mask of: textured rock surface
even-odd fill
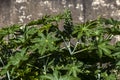
[[[112,17],[116,19],[120,19],[120,0],[0,0],[0,27],[3,27],[12,24],[20,23],[23,24],[32,20],[37,19],[46,14],[51,14],[53,15],[64,11],[64,9],[68,8],[72,11],[73,19],[75,23],[79,22],[83,22],[88,20],[97,18],[99,16],[107,17]]]
[[[111,17],[115,19],[119,19],[120,21],[120,0],[90,0],[86,1],[84,0],[85,2],[85,9],[84,7],[85,11],[85,21],[92,19],[98,18],[96,17],[98,16],[107,17],[105,18]]]
[[[69,8],[72,12],[74,20],[74,22],[83,21],[84,17],[83,19],[83,9],[82,0],[0,0],[0,3],[3,5],[0,5],[0,25],[1,27],[9,24],[19,23],[23,23],[22,24],[27,22],[31,20],[33,20],[39,18],[44,15],[48,14],[52,14],[52,15],[62,12],[67,8]]]

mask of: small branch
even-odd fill
[[[75,51],[79,42],[77,42],[72,52],[73,55]]]
[[[61,37],[63,40],[67,48],[71,55],[72,55],[72,52],[70,46],[70,41],[67,45],[67,43],[63,37],[61,35]]]
[[[0,60],[3,66],[4,66],[4,62],[3,62],[1,57],[0,56]]]
[[[74,54],[75,54],[88,50],[90,47],[84,49],[74,52]]]
[[[37,58],[40,59],[41,59],[49,56],[53,54],[47,54],[49,55],[44,55],[44,56]]]

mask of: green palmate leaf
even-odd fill
[[[81,79],[76,77],[68,76],[64,75],[66,76],[59,77],[61,78],[58,80],[81,80]]]
[[[10,40],[14,42],[14,44],[22,44],[22,46],[25,42],[25,38],[22,36],[20,37],[16,39],[14,39]]]
[[[70,76],[66,74],[67,75],[60,75],[58,71],[55,70],[53,73],[54,74],[49,74],[43,75],[40,77],[41,79],[46,80],[46,79],[49,80],[81,80],[81,79],[76,77]]]
[[[49,74],[41,76],[43,79],[54,80],[59,80],[59,76],[58,71],[55,70],[53,73],[53,75],[51,74]]]
[[[117,80],[117,79],[115,74],[110,74],[108,80]]]
[[[20,25],[14,25],[12,26],[0,29],[0,40],[7,35],[13,34],[14,32],[20,29]]]
[[[46,31],[44,30],[48,31],[50,28],[51,26],[52,28],[52,24],[47,24],[43,26],[38,30],[41,32]]]
[[[98,55],[101,59],[103,55],[103,51],[100,49],[98,49]]]
[[[37,28],[33,27],[29,28],[28,26],[28,30],[26,32],[27,35],[32,35],[36,33],[38,31]]]
[[[22,49],[20,52],[16,52],[15,56],[11,56],[7,65],[3,67],[3,70],[1,72],[2,75],[6,73],[8,69],[12,71],[10,72],[13,73],[15,68],[17,68],[21,65],[19,64],[28,59],[28,56],[24,53],[26,53],[26,49]]]
[[[53,33],[49,33],[46,37],[44,34],[40,33],[38,35],[39,37],[38,38],[34,38],[32,41],[32,43],[36,44],[32,46],[31,46],[33,50],[38,50],[38,51],[42,56],[45,52],[49,51],[53,51],[57,49],[56,45],[55,44],[56,41],[58,40]]]
[[[105,21],[102,21],[106,23],[104,24],[110,24],[115,26],[120,25],[120,21],[115,20],[112,18],[109,19],[101,18]]]
[[[9,61],[8,65],[18,65],[20,62],[21,61],[27,60],[27,55],[25,55],[26,51],[26,49],[22,49],[20,52],[16,52],[15,56],[10,57],[10,61]]]
[[[119,51],[117,52],[112,54],[113,57],[114,55],[115,59],[120,59],[120,52]]]
[[[103,40],[105,39],[101,38],[98,40],[98,49],[99,53],[98,53],[101,58],[103,54],[110,57],[113,56],[111,54],[113,49],[114,51],[115,47],[114,47],[111,45],[110,45],[108,40]]]
[[[119,66],[120,66],[120,61],[118,61],[116,65]]]
[[[109,75],[105,72],[100,75],[102,76],[104,80],[117,80],[117,78],[115,74],[111,74]]]
[[[83,65],[83,63],[82,62],[76,63],[75,62],[72,64],[68,64],[67,67],[66,65],[64,69],[68,70],[68,75],[72,75],[73,77],[77,77],[78,73],[80,73],[81,72],[80,67],[84,66]]]
[[[106,56],[111,56],[111,50],[110,50],[105,47],[102,48],[101,46],[101,48]]]
[[[73,34],[77,34],[77,37],[80,38],[82,37],[80,36],[92,36],[94,34],[95,35],[95,31],[97,31],[99,31],[95,29],[97,25],[96,26],[97,22],[98,21],[92,21],[94,22],[90,21],[92,22],[87,22],[82,24],[76,25],[74,28]],[[99,32],[96,32],[97,33]]]

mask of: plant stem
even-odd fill
[[[79,42],[77,42],[72,52],[73,55],[75,51]]]
[[[11,80],[10,77],[9,71],[7,71],[7,74],[8,80]],[[1,57],[0,56],[0,60],[3,66],[5,66],[5,65]]]
[[[47,54],[49,55],[44,55],[44,56],[37,58],[40,59],[41,59],[49,56],[53,54]]]
[[[70,41],[68,45],[67,43],[63,37],[62,35],[61,37],[63,40],[65,44],[68,49],[69,52],[72,56],[72,52],[70,46]]]
[[[74,52],[74,54],[75,54],[88,50],[90,47],[84,49]]]

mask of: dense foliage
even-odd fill
[[[69,10],[67,10],[62,14],[61,14],[54,16],[47,15],[38,20],[34,21],[31,22],[25,25],[15,25],[5,28],[0,29],[0,66],[1,68],[0,75],[3,76],[3,80],[89,80],[117,80],[119,75],[120,63],[120,43],[119,41],[113,44],[112,45],[111,41],[115,35],[119,35],[120,33],[120,21],[115,20],[111,19],[99,18],[95,20],[91,21],[88,21],[84,23],[77,24],[73,24],[71,14]],[[64,28],[62,29],[59,28]]]

